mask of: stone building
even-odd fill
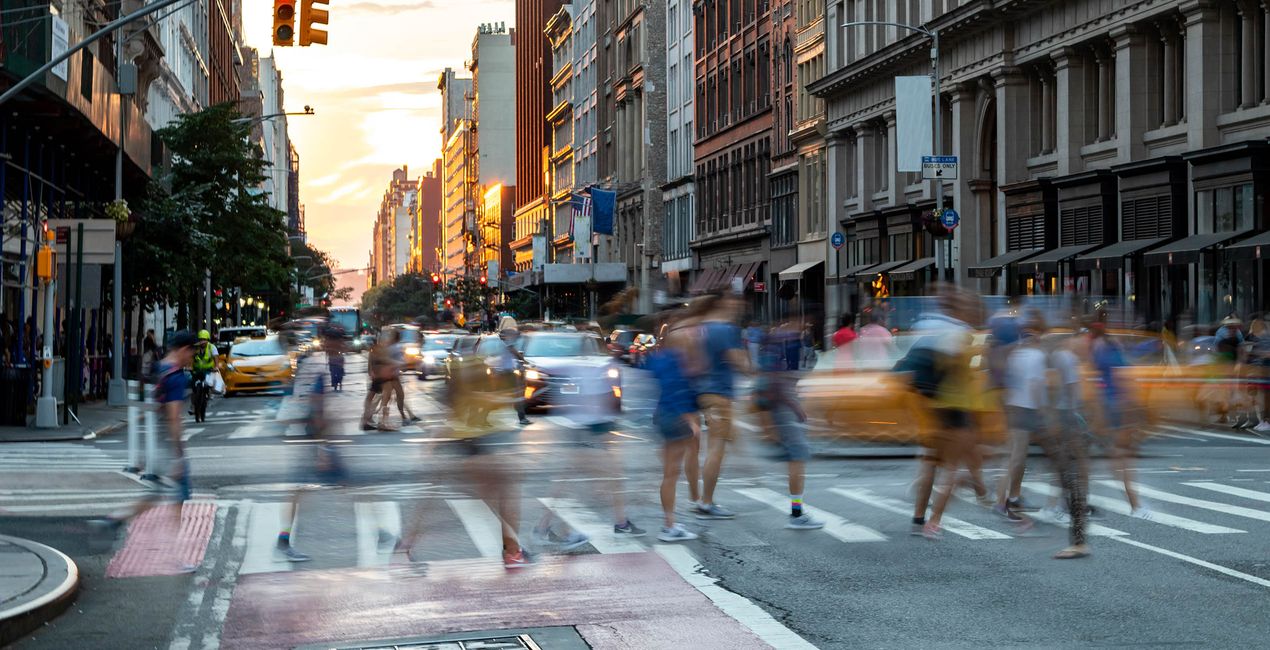
[[[940,33],[942,149],[960,157],[959,179],[946,183],[946,196],[962,217],[954,232],[951,264],[958,281],[990,294],[1069,295],[1107,301],[1142,321],[1211,320],[1233,310],[1245,315],[1265,307],[1270,274],[1259,253],[1269,224],[1265,205],[1270,189],[1270,49],[1265,46],[1270,14],[1265,3],[1241,0],[1005,2],[900,2],[829,0],[826,13],[826,75],[808,89],[828,102],[827,199],[833,222],[849,239],[848,265],[863,278],[877,278],[891,294],[921,293],[931,275],[932,239],[921,227],[934,204],[931,184],[895,169],[894,76],[928,74],[930,45],[926,36],[886,27],[837,27],[847,21],[878,20],[921,24]],[[862,281],[851,294],[865,301],[876,288]],[[896,278],[896,271],[915,267],[912,277]]]
[[[694,110],[693,94],[695,73],[693,33],[693,10],[691,0],[668,0],[666,10],[666,107],[667,111],[666,181],[662,186],[664,221],[662,231],[660,270],[667,280],[669,293],[676,295],[682,292],[694,266],[691,244],[694,237],[695,205],[693,174]]]

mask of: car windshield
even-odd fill
[[[421,334],[418,330],[410,329],[402,329],[398,330],[400,342],[406,344],[418,344],[421,338]]]
[[[255,357],[279,355],[285,354],[279,341],[275,338],[269,339],[244,341],[233,345],[231,352],[232,356],[245,357]]]
[[[563,357],[592,356],[604,354],[595,338],[591,336],[577,335],[541,335],[526,337],[521,349],[526,357]]]
[[[455,337],[439,336],[430,336],[425,338],[424,345],[424,350],[449,350],[454,343]]]
[[[626,346],[631,344],[635,339],[637,335],[637,332],[630,330],[625,330],[614,333],[614,342],[619,345]]]

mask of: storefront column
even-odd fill
[[[856,158],[855,173],[859,199],[859,209],[862,213],[873,209],[872,197],[875,191],[875,170],[877,163],[872,158],[875,148],[876,129],[872,123],[864,122],[852,125],[852,129],[857,135]]]
[[[1056,123],[1057,175],[1062,176],[1077,172],[1083,168],[1080,156],[1080,146],[1090,140],[1086,131],[1087,118],[1085,108],[1087,94],[1085,68],[1085,61],[1080,52],[1073,48],[1063,48],[1051,55],[1055,65],[1055,76],[1057,99],[1062,103],[1057,113],[1065,117]]]
[[[1162,126],[1173,126],[1177,120],[1176,102],[1177,84],[1177,69],[1175,63],[1175,43],[1177,36],[1169,21],[1162,21],[1159,25],[1162,50],[1161,64],[1163,68],[1163,82],[1161,91],[1162,103]]]
[[[959,279],[968,289],[986,290],[989,285],[983,281],[967,278],[963,269],[995,255],[991,245],[992,205],[986,209],[977,202],[969,185],[982,177],[985,166],[978,159],[977,139],[981,134],[977,133],[978,105],[978,85],[974,83],[958,83],[945,90],[950,100],[951,110],[951,130],[952,154],[959,155],[962,162],[962,179],[952,185],[952,205],[961,214],[962,250],[960,268],[955,269]]]
[[[1239,16],[1242,33],[1241,70],[1241,108],[1250,108],[1256,105],[1259,99],[1257,91],[1257,69],[1256,62],[1265,56],[1257,52],[1257,36],[1256,21],[1258,17],[1257,4],[1250,0],[1236,2],[1236,8]]]
[[[1220,133],[1216,126],[1216,118],[1222,111],[1222,94],[1216,91],[1221,82],[1220,57],[1212,55],[1223,50],[1218,8],[1208,3],[1195,2],[1184,5],[1185,25],[1185,114],[1188,127],[1188,143],[1192,149],[1211,147],[1220,144]]]
[[[1134,26],[1121,26],[1111,31],[1115,52],[1113,60],[1115,66],[1115,95],[1108,109],[1114,111],[1114,132],[1117,136],[1119,156],[1121,160],[1140,160],[1148,156],[1142,135],[1148,130],[1148,103],[1143,99],[1150,96],[1150,68],[1152,56],[1148,50],[1146,36]]]

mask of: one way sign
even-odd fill
[[[958,156],[922,156],[922,173],[923,179],[927,179],[954,180],[958,178]]]

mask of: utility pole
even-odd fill
[[[112,375],[108,390],[108,406],[122,406],[128,404],[126,382],[123,376],[122,265],[122,244],[116,239],[114,253],[112,300]],[[115,160],[115,202],[123,201],[123,159],[127,124],[126,119],[127,114],[123,89],[120,78],[122,74],[124,33],[121,25],[115,36],[116,46],[116,84],[120,101],[119,106],[120,131]]]

